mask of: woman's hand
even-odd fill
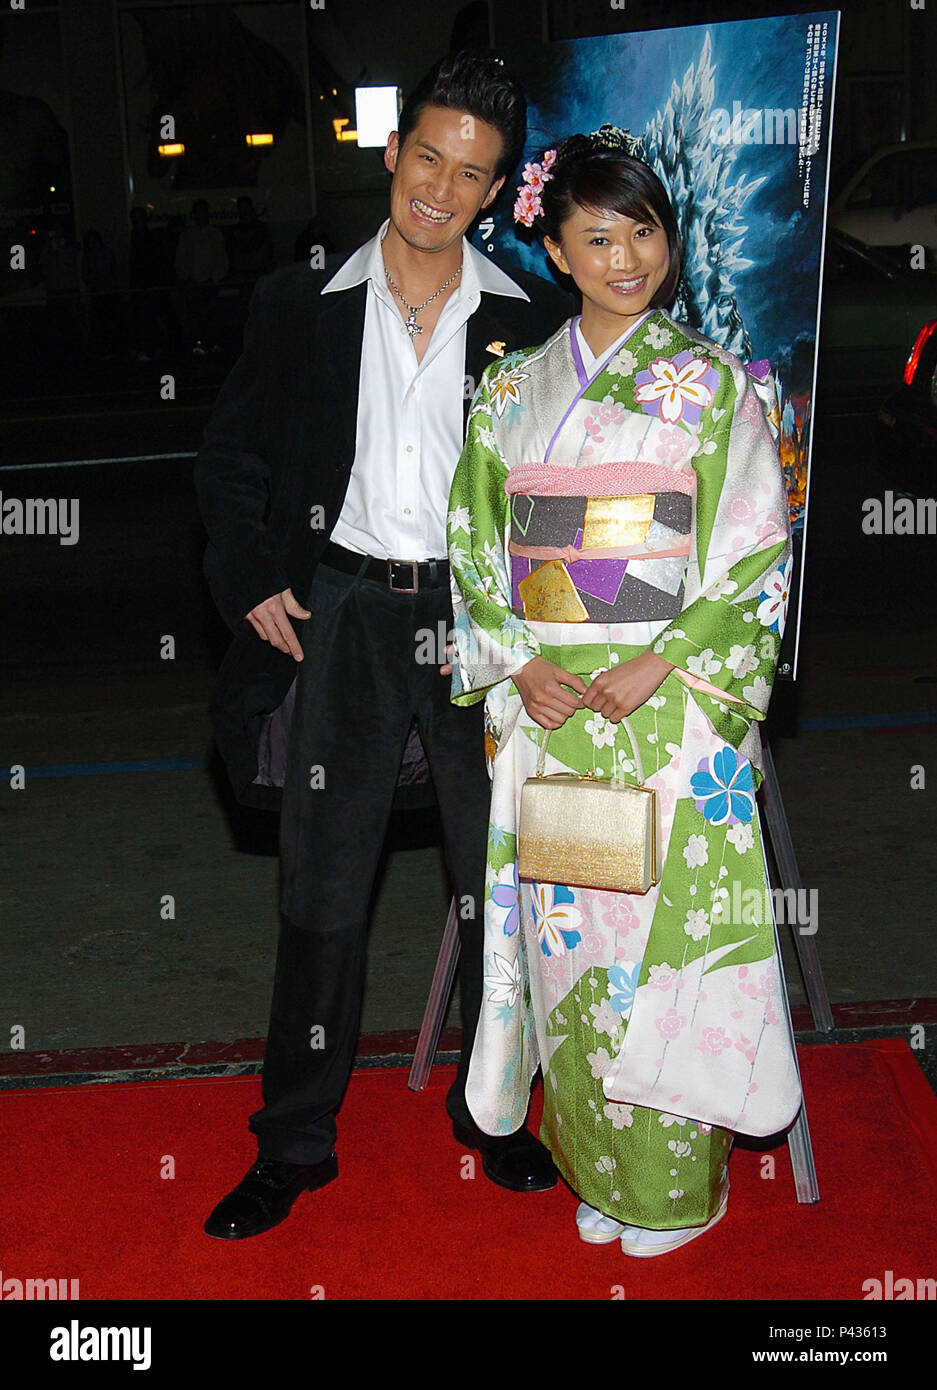
[[[598,675],[582,696],[582,703],[616,723],[642,705],[654,694],[674,666],[648,649],[639,655]]]
[[[568,672],[544,658],[535,657],[512,677],[520,694],[528,715],[544,729],[557,730],[570,716],[582,707],[581,695],[586,691],[586,684],[578,675]],[[576,693],[572,693],[566,686],[571,686]]]

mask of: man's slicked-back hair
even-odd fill
[[[442,59],[434,66],[405,101],[397,124],[401,149],[418,122],[421,113],[428,104],[468,113],[498,130],[502,137],[503,147],[493,178],[505,177],[517,166],[522,154],[526,137],[526,100],[523,90],[498,58],[469,50],[465,50]]]

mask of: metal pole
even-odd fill
[[[804,1100],[794,1122],[788,1132],[787,1140],[792,1167],[797,1201],[801,1204],[812,1204],[819,1201],[820,1197]],[[772,902],[772,917],[780,990],[783,1003],[783,1012],[796,1069],[800,1080],[800,1072],[777,925]],[[763,834],[762,839],[762,852],[767,877],[768,867]],[[765,747],[765,781],[770,755]],[[772,776],[774,770],[771,762]]]
[[[440,947],[407,1085],[411,1090],[418,1091],[426,1087],[438,1044],[440,1034],[448,1006],[460,951],[460,944],[456,905],[454,897],[451,902],[442,940]]]
[[[764,778],[762,789],[765,820],[782,889],[802,890],[802,882],[777,780],[777,776],[770,747],[763,744]],[[832,1031],[834,1022],[817,950],[815,935],[799,931],[797,923],[791,922],[791,931],[815,1027],[824,1032]]]

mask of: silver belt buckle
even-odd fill
[[[388,586],[390,591],[396,593],[418,593],[418,562],[394,560],[387,560],[388,572]],[[394,567],[405,566],[410,567],[412,583],[410,587],[402,587],[394,584]]]

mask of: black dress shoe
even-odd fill
[[[483,1171],[490,1180],[515,1192],[535,1192],[548,1190],[557,1185],[558,1175],[549,1152],[541,1142],[524,1127],[509,1136],[488,1136],[473,1123],[469,1126],[453,1119],[453,1133],[458,1143],[481,1151]]]
[[[333,1153],[330,1157],[314,1165],[301,1165],[280,1160],[259,1158],[243,1179],[215,1208],[204,1227],[205,1234],[220,1239],[241,1239],[265,1232],[284,1221],[300,1192],[317,1190],[337,1177],[337,1156]]]

